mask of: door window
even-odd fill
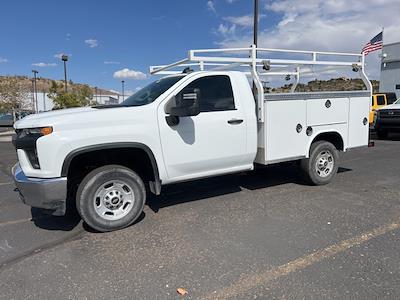
[[[377,105],[386,105],[385,100],[385,98],[382,94],[381,96],[377,96]]]
[[[190,83],[187,87],[190,88],[196,88],[200,89],[201,96],[200,107],[200,112],[211,112],[216,111],[235,110],[235,106],[234,101],[233,92],[229,76],[221,75],[214,76],[210,76],[204,77],[197,79]]]

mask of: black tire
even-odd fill
[[[331,143],[326,141],[317,141],[311,145],[310,154],[309,159],[303,159],[300,164],[301,168],[305,175],[306,179],[310,184],[315,185],[324,185],[329,183],[333,178],[336,174],[338,170],[339,160],[339,155],[338,151],[335,146]],[[320,164],[321,168],[317,167],[318,161],[322,161],[320,155],[322,155],[322,157],[327,163],[324,170],[320,170],[324,168],[324,164]],[[332,162],[334,164],[330,168],[326,167]],[[329,173],[327,174],[324,173],[329,169]],[[332,161],[328,161],[331,157]]]
[[[388,132],[385,130],[377,130],[377,133],[376,131],[378,139],[386,139],[388,136]]]
[[[92,228],[98,231],[103,232],[112,231],[124,228],[132,224],[142,213],[146,197],[146,192],[144,184],[141,178],[132,170],[120,165],[107,165],[94,170],[87,175],[80,184],[76,196],[76,206],[79,213],[83,220]],[[112,205],[111,201],[115,199],[120,202],[119,207],[125,208],[123,200],[124,196],[115,197],[105,204],[105,199],[109,192],[107,192],[103,199],[96,197],[100,191],[109,191],[104,187],[108,185],[112,195],[117,193],[121,194],[121,188],[125,190],[126,195],[132,198],[132,203],[127,205],[126,216],[124,211],[120,219],[109,220],[117,217],[112,215],[113,211],[118,207],[113,205],[113,209],[109,209],[105,206]],[[101,216],[96,208],[102,205],[109,210]]]

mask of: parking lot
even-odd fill
[[[99,299],[173,299],[181,297],[176,292],[177,288],[187,289],[186,299],[305,299],[400,299],[400,160],[400,135],[385,141],[376,141],[376,147],[354,150],[342,155],[339,173],[333,183],[327,186],[311,187],[303,182],[296,166],[292,164],[277,165],[251,172],[165,187],[162,196],[151,198],[142,217],[135,225],[120,231],[103,234],[91,231],[77,218],[52,217],[22,204],[15,192],[9,168],[16,162],[14,150],[10,142],[0,142],[0,299],[7,299]]]

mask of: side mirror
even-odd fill
[[[196,88],[184,88],[175,98],[175,102],[176,102],[175,106],[171,107],[170,111],[170,115],[176,117],[197,116],[200,112],[200,89]]]

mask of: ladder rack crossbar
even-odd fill
[[[200,71],[204,71],[206,67],[213,67],[208,71],[213,71],[242,68],[245,67],[250,68],[242,72],[247,75],[251,76],[258,92],[256,96],[258,121],[264,123],[264,91],[260,76],[282,76],[293,75],[296,81],[292,88],[292,93],[299,82],[301,74],[313,74],[314,70],[308,70],[302,73],[300,67],[309,66],[319,66],[328,69],[343,67],[349,67],[354,71],[358,72],[368,91],[372,92],[372,86],[365,72],[365,55],[357,53],[347,53],[318,51],[257,48],[254,44],[251,47],[243,48],[189,50],[187,58],[181,60],[167,65],[155,66],[150,66],[150,74],[178,74],[182,72],[173,69],[179,67],[185,67],[197,66]],[[281,58],[263,58],[260,54],[273,53],[283,54]],[[312,57],[303,59],[297,57],[294,59],[287,58],[292,55],[307,55]],[[242,55],[233,55],[238,52],[242,52]],[[339,61],[339,57],[348,59]],[[216,53],[223,53],[218,56],[214,56]],[[319,59],[322,55],[324,59]]]

